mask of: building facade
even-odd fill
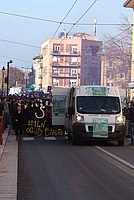
[[[48,40],[44,42],[41,46],[41,58],[42,68],[40,72],[42,76],[42,88],[45,89],[49,86],[54,86],[67,87],[79,85],[86,85],[101,84],[101,57],[98,53],[101,47],[102,43],[101,41],[97,40],[97,38],[85,33],[78,33],[71,35],[67,35],[66,31],[65,31],[60,34],[59,38],[48,39]]]

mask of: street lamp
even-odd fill
[[[5,69],[3,65],[2,72],[2,95],[3,97],[3,93],[4,89],[3,91],[4,85],[4,79]]]
[[[13,63],[12,59],[11,61],[10,59],[7,63],[7,97],[9,93],[9,67],[10,63]]]

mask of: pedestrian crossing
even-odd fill
[[[51,141],[62,140],[60,139],[65,140],[67,139],[67,136],[55,137],[40,137],[36,136],[32,137],[26,136],[24,136],[20,139],[23,141],[32,141],[40,139],[48,141]]]

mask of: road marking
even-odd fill
[[[134,169],[134,165],[129,163],[128,162],[113,154],[101,148],[102,147],[95,146],[96,148],[105,153],[111,157],[124,164],[133,169]]]
[[[44,137],[45,140],[56,140],[56,138],[54,137]]]
[[[97,146],[93,146],[96,148],[91,148],[92,152],[93,151],[109,162],[113,165],[114,165],[126,173],[133,177],[134,177],[134,172],[133,168],[134,170],[134,165],[133,165],[118,157],[99,147]]]
[[[23,137],[23,141],[28,141],[32,140],[33,142],[34,138],[35,137]]]

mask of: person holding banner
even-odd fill
[[[45,113],[47,121],[47,125],[49,128],[50,129],[52,125],[52,107],[50,102],[48,101],[46,101],[46,107],[45,111],[47,111]]]

